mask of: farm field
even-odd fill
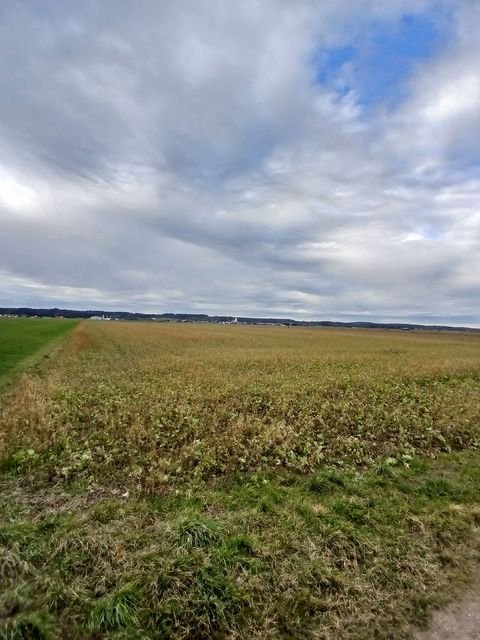
[[[74,320],[51,319],[0,318],[0,385],[7,380],[22,362],[27,358],[33,356],[52,341],[59,338],[69,332],[78,322]]]
[[[210,325],[82,322],[54,356],[22,376],[4,397],[0,417],[0,580],[6,585],[0,594],[0,638],[301,638],[308,639],[409,638],[414,625],[424,625],[433,607],[451,596],[480,559],[480,343],[479,335]]]

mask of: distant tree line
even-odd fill
[[[232,316],[212,316],[205,314],[171,313],[163,313],[159,314],[121,311],[89,310],[78,310],[54,308],[8,307],[0,307],[0,316],[10,315],[26,317],[71,318],[87,319],[93,317],[105,317],[113,320],[136,321],[153,321],[194,322],[219,324],[228,323],[247,324],[274,325],[287,326],[361,328],[403,330],[422,330],[479,332],[480,330],[466,327],[454,327],[443,325],[430,325],[403,323],[380,323],[364,321],[354,322],[326,321],[303,321],[284,318],[238,317],[236,319]]]

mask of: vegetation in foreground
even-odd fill
[[[425,621],[428,610],[450,591],[448,580],[466,578],[469,562],[479,558],[478,545],[480,473],[477,456],[449,455],[427,464],[413,464],[409,469],[388,466],[366,473],[322,471],[304,478],[284,471],[271,477],[258,476],[212,488],[194,487],[159,496],[101,491],[79,486],[38,492],[10,480],[3,485],[0,570],[4,589],[0,604],[4,625],[0,638],[346,638],[407,638],[412,622]]]
[[[53,341],[67,334],[78,322],[74,320],[48,319],[0,318],[0,384],[4,383],[17,369],[20,364],[28,357],[33,356]]]
[[[412,624],[424,621],[430,608],[449,593],[451,580],[466,579],[470,563],[479,559],[480,495],[479,435],[480,429],[480,341],[475,336],[228,327],[86,323],[78,327],[63,350],[41,373],[26,374],[10,394],[2,415],[1,478],[0,578],[6,586],[0,601],[1,638],[407,638]]]

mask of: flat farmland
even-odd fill
[[[311,329],[278,327],[102,322],[89,321],[78,325],[59,351],[38,370],[26,372],[4,398],[1,419],[0,573],[7,586],[0,600],[1,638],[404,638],[467,578],[479,555],[480,496],[480,339],[477,334]]]
[[[78,322],[74,320],[57,319],[7,318],[0,318],[0,384],[10,376],[25,359],[33,356],[50,343],[68,333]]]

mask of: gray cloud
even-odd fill
[[[182,3],[132,2],[24,2],[0,3],[0,57],[0,304],[95,306],[129,309],[289,315],[303,317],[402,319],[480,324],[478,308],[480,256],[480,41],[478,4],[470,1],[396,0],[383,4],[372,0],[328,2],[272,0],[237,3],[187,1]],[[315,82],[314,53],[319,49],[363,42],[371,22],[394,24],[405,15],[426,10],[452,13],[451,35],[434,57],[418,64],[409,80],[407,95],[388,108],[364,109],[354,84],[346,95]]]

